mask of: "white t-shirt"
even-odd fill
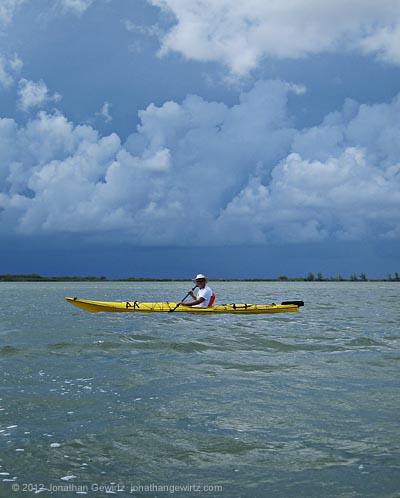
[[[202,297],[205,299],[202,303],[196,305],[193,307],[208,307],[208,305],[212,296],[212,289],[206,285],[203,289],[199,289],[197,296],[197,298]]]

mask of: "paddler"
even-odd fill
[[[188,302],[180,301],[179,305],[187,306],[202,307],[208,307],[213,305],[215,299],[215,295],[213,291],[207,284],[209,280],[206,276],[202,274],[198,274],[192,281],[198,287],[197,296],[192,289],[188,291],[188,295],[192,297],[193,301]]]

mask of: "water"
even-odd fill
[[[297,314],[238,316],[197,316],[178,314],[88,314],[64,302],[65,295],[104,300],[180,300],[191,286],[178,283],[6,283],[0,284],[1,305],[0,316],[0,497],[55,496],[60,498],[76,496],[266,498],[327,498],[372,497],[391,498],[400,497],[400,442],[399,438],[400,390],[400,286],[396,283],[213,283],[218,302],[277,302],[290,299],[303,299],[307,305]]]

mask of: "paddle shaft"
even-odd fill
[[[197,288],[197,285],[195,285],[186,295],[182,300],[182,302],[186,300],[191,293],[192,292]],[[174,309],[168,311],[169,313],[175,311],[180,305],[180,303],[178,303],[175,307]]]

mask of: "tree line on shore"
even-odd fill
[[[30,274],[0,274],[0,282],[75,282],[79,281],[86,282],[116,281],[127,282],[165,281],[186,281],[189,279],[175,278],[151,278],[135,277],[111,279],[104,276],[42,276],[35,273]],[[292,278],[282,275],[276,278],[244,278],[240,279],[236,278],[230,279],[218,278],[214,278],[213,281],[287,281],[296,281],[319,282],[324,281],[347,282],[388,281],[396,281],[400,282],[400,277],[398,272],[394,272],[394,274],[388,273],[386,278],[380,278],[369,279],[364,271],[360,274],[352,273],[347,279],[340,274],[335,277],[324,277],[320,271],[316,274],[310,271],[306,277]]]
[[[307,276],[304,280],[307,281],[372,281],[400,281],[400,277],[398,272],[394,272],[394,276],[390,273],[388,273],[387,277],[383,279],[369,279],[364,271],[358,275],[356,273],[352,273],[349,278],[345,278],[340,274],[336,277],[331,277],[327,278],[323,277],[322,273],[318,272],[316,276],[313,272],[309,272]]]

